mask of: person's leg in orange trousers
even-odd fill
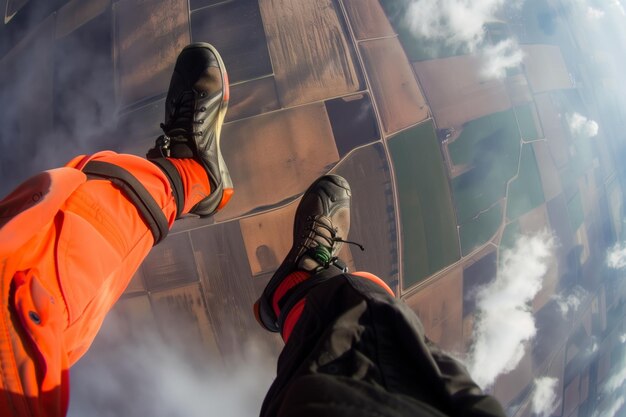
[[[2,272],[0,279],[0,416],[60,416],[66,413],[68,397],[68,369],[89,347],[107,313],[126,287],[130,279],[153,245],[153,235],[135,206],[118,187],[108,180],[86,180],[85,175],[77,169],[64,168],[41,174],[26,182],[0,203],[2,217],[0,233],[0,249]],[[124,168],[142,184],[158,204],[170,227],[174,221],[177,209],[167,178],[157,166],[142,158],[102,151],[88,159],[95,161],[108,162]],[[182,175],[186,197],[184,214],[210,192],[207,176],[203,168],[193,160],[171,160]]]
[[[222,60],[211,44],[195,43],[184,48],[177,60],[167,99],[164,133],[147,155],[148,159],[106,151],[87,157],[78,156],[65,167],[39,174],[24,183],[0,203],[0,416],[61,417],[67,413],[69,388],[69,367],[79,359],[90,346],[107,313],[125,289],[136,270],[153,245],[164,238],[177,217],[186,213],[209,216],[224,206],[232,195],[232,183],[220,152],[219,137],[228,102],[228,81]]]

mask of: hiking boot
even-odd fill
[[[210,195],[195,205],[189,212],[202,216],[212,215],[229,201],[233,193],[233,184],[220,150],[220,133],[227,109],[229,96],[229,86],[226,70],[221,57],[215,48],[207,43],[194,43],[185,47],[178,56],[171,80],[166,100],[165,111],[165,123],[161,124],[164,134],[157,139],[155,147],[148,151],[147,157],[163,169],[168,170],[167,164],[163,162],[164,158],[194,158],[200,162],[207,172],[211,189]],[[180,200],[176,203],[180,206]]]
[[[326,175],[316,180],[304,194],[295,214],[293,234],[293,244],[286,257],[267,285],[258,301],[254,305],[255,315],[260,324],[268,330],[275,332],[280,330],[281,325],[272,305],[274,293],[287,276],[296,271],[305,271],[311,274],[309,280],[313,281],[314,276],[330,269],[331,276],[347,272],[347,267],[337,256],[343,243],[355,243],[343,240],[348,236],[350,224],[350,205],[351,191],[348,182],[343,178],[337,175]],[[283,318],[288,312],[281,310],[280,314]],[[281,304],[285,304],[282,299]]]

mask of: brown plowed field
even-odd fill
[[[457,266],[435,281],[419,291],[404,298],[409,307],[415,311],[420,318],[424,326],[426,335],[444,349],[459,353],[463,346],[463,323],[462,310],[463,288],[463,271],[461,267]]]
[[[116,83],[118,99],[121,104],[129,104],[143,98],[157,95],[166,91],[177,56],[183,47],[190,43],[189,22],[189,12],[185,3],[175,0],[154,0],[144,1],[132,0],[114,4],[115,39],[114,54],[117,78]],[[148,8],[146,3],[151,3]]]
[[[421,92],[411,66],[402,47],[398,38],[389,38],[366,41],[360,44],[372,88],[382,119],[384,130],[387,134],[393,133],[422,121],[429,117],[429,112],[426,102]]]
[[[496,80],[484,80],[481,74],[481,69],[484,62],[478,57],[467,55],[417,62],[413,64],[421,85],[423,89],[438,127],[443,128],[453,127],[460,128],[467,122],[493,113],[506,110],[512,106],[508,97],[506,87],[502,81]]]
[[[302,193],[314,179],[328,171],[340,159],[323,102],[309,105],[267,114],[235,122],[225,125],[222,136],[222,150],[235,186],[235,194],[226,208],[217,215],[216,219],[221,221],[245,214],[261,206],[273,205]]]
[[[533,92],[538,93],[554,90],[574,88],[570,79],[568,70],[559,47],[551,45],[523,45],[522,50],[525,56],[523,62],[525,70],[526,76]]]
[[[334,2],[330,0],[313,1],[307,0],[260,0],[260,8],[268,41],[268,45],[280,100],[283,107],[287,107],[351,93],[360,89],[360,76],[354,60],[354,54],[348,41]]]
[[[352,26],[355,36],[357,40],[393,36],[395,33],[381,5],[379,0],[343,0],[344,4]]]

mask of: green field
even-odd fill
[[[516,175],[520,149],[520,136],[514,110],[502,111],[470,122],[465,125],[459,138],[449,145],[450,156],[455,165],[468,165],[472,167],[469,171],[453,179],[452,184],[458,223],[462,225],[470,220],[478,213],[489,208],[497,201],[505,196],[507,181]]]
[[[460,55],[468,54],[469,50],[463,46],[458,46],[447,43],[445,39],[439,39],[435,40],[422,37],[416,36],[408,25],[406,18],[408,2],[401,0],[382,0],[381,3],[393,27],[397,33],[401,43],[410,61],[413,62],[439,58],[443,58]]]
[[[404,290],[459,259],[460,255],[454,214],[450,192],[438,143],[432,122],[428,121],[400,133],[388,140],[398,189],[399,206],[402,235],[402,243]]]
[[[504,230],[500,244],[500,249],[511,249],[514,247],[516,240],[521,233],[520,224],[519,226],[519,221],[515,221],[507,224]]]
[[[535,124],[535,120],[533,116],[533,109],[531,104],[526,104],[519,106],[515,107],[515,112],[518,122],[522,138],[527,141],[539,139],[539,135]]]
[[[465,256],[472,252],[474,249],[486,243],[496,232],[502,221],[502,208],[499,203],[476,218],[464,224],[460,228],[460,239],[463,256]]]
[[[533,149],[530,144],[525,144],[522,148],[519,173],[516,179],[512,181],[509,188],[507,204],[507,216],[510,220],[514,220],[525,213],[542,204],[545,200],[540,176]]]

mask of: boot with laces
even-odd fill
[[[308,289],[325,279],[348,272],[346,265],[337,255],[343,243],[355,244],[363,250],[362,245],[344,240],[348,235],[350,224],[350,203],[351,193],[349,184],[345,179],[337,175],[326,175],[315,181],[304,194],[295,214],[292,248],[267,285],[254,307],[256,318],[265,329],[275,332],[281,331],[283,321],[293,305],[301,299]],[[280,300],[275,300],[279,286],[281,291]],[[287,278],[291,280],[287,288],[283,285]],[[276,308],[278,302],[281,308]]]
[[[233,185],[220,148],[220,132],[228,106],[229,88],[226,70],[221,57],[215,48],[207,43],[194,43],[185,47],[178,56],[167,95],[165,110],[165,123],[160,125],[164,133],[156,141],[155,147],[148,151],[147,158],[157,165],[166,173],[172,186],[180,213],[184,204],[182,186],[176,170],[166,158],[193,158],[200,162],[207,173],[210,185],[210,194],[195,205],[189,212],[201,216],[210,216],[226,205],[233,193]]]

